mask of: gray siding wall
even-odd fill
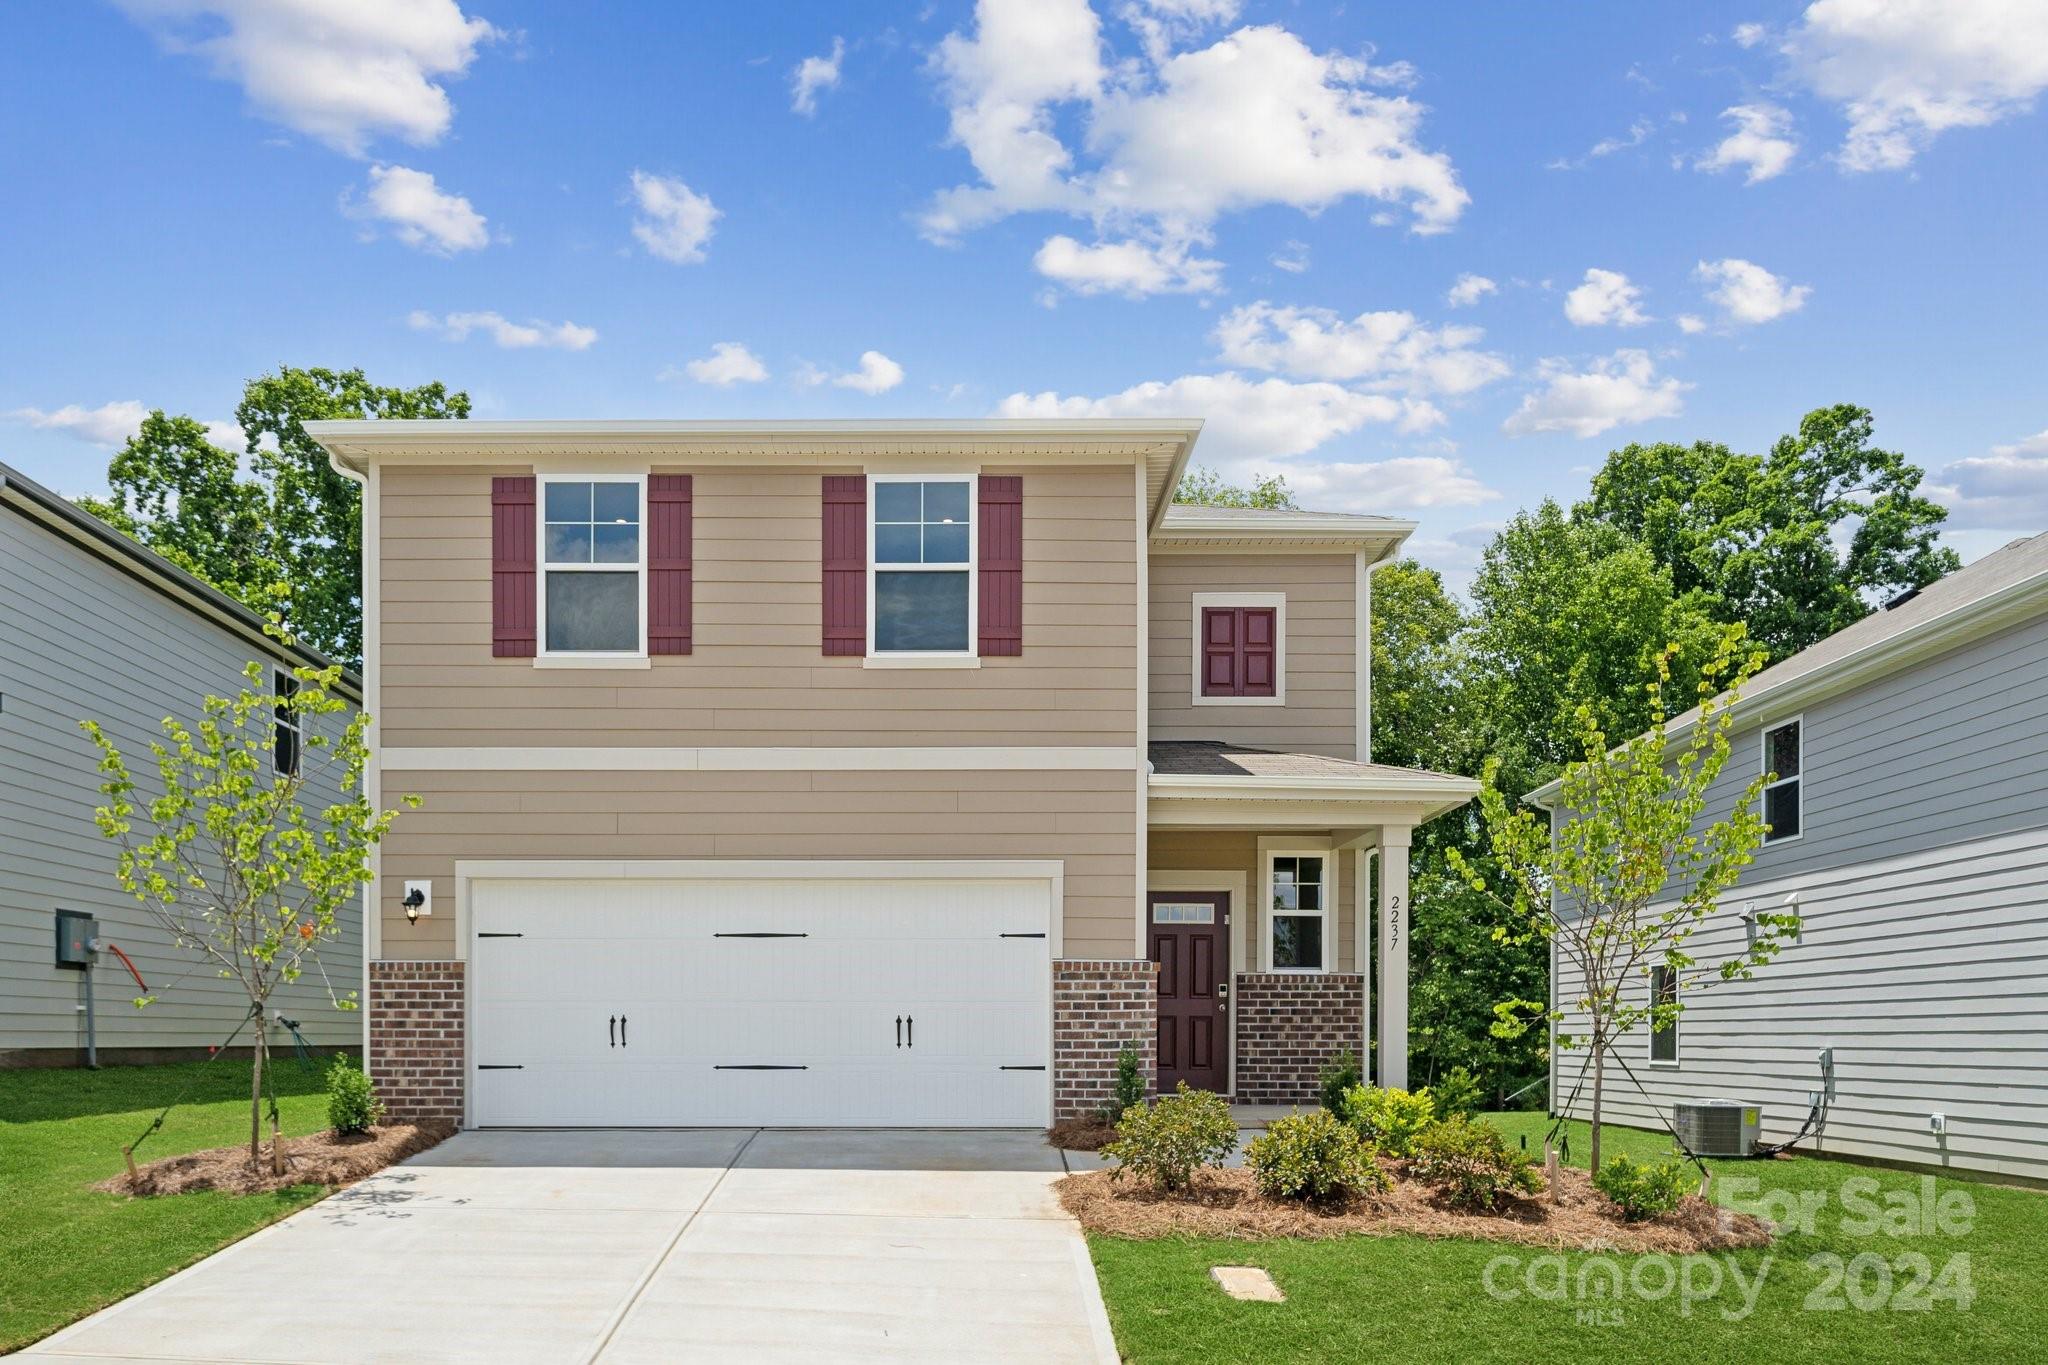
[[[1653,1127],[1675,1098],[1729,1097],[1763,1104],[1767,1139],[1789,1138],[1806,1115],[1822,1048],[1834,1047],[1838,1088],[1823,1144],[1829,1151],[2048,1179],[2048,618],[2018,626],[1804,711],[1803,837],[1767,846],[1689,946],[1702,982],[1742,945],[1742,908],[1777,909],[1796,892],[1803,935],[1753,979],[1686,990],[1677,1066],[1649,1067],[1647,1036],[1624,1040],[1627,1058],[1655,1106],[1619,1071],[1610,1071],[1606,1110],[1614,1121]],[[1741,731],[1706,814],[1722,816],[1762,764],[1759,730]],[[1555,1102],[1562,1103],[1580,1074],[1585,1053],[1574,1049],[1554,1057]],[[1561,963],[1556,998],[1569,1001],[1579,990],[1575,973]],[[1929,1132],[1934,1112],[1946,1118],[1946,1141]],[[1572,1112],[1590,1112],[1583,1093]]]
[[[110,954],[94,974],[101,1048],[201,1047],[221,1042],[246,1010],[246,995],[175,945],[113,881],[114,847],[92,823],[98,796],[97,752],[77,724],[84,717],[102,721],[149,792],[155,765],[146,748],[167,713],[196,721],[202,696],[238,691],[241,669],[256,653],[253,646],[11,510],[0,508],[0,1064],[15,1050],[83,1048],[83,973],[53,966],[53,911],[59,907],[90,912],[100,920],[101,934],[128,952],[159,999],[144,1011],[133,1007],[134,985]],[[360,1043],[361,1014],[337,1010],[314,972],[279,991],[272,1000],[316,1042],[329,1045]],[[338,994],[360,989],[361,910],[350,908],[344,934],[321,958]]]

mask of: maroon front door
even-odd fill
[[[1228,897],[1221,893],[1153,893],[1148,896],[1150,958],[1158,964],[1157,1089],[1169,1094],[1181,1080],[1192,1088],[1224,1093],[1227,1084],[1229,947]]]

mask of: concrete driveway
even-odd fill
[[[107,1361],[359,1362],[472,1360],[553,1362],[890,1360],[1115,1362],[1116,1354],[1084,1239],[1048,1190],[1063,1162],[1036,1131],[726,1130],[469,1132],[322,1202],[28,1349],[27,1357]]]

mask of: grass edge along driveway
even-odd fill
[[[1489,1242],[1390,1235],[1311,1243],[1176,1239],[1142,1242],[1090,1236],[1091,1248],[1121,1354],[1131,1362],[1404,1361],[1741,1362],[1794,1359],[1867,1362],[2037,1359],[2048,1323],[2048,1193],[1801,1156],[1781,1161],[1712,1161],[1718,1196],[1727,1202],[1745,1178],[1781,1195],[1780,1211],[1815,1201],[1810,1230],[1784,1229],[1770,1250],[1717,1255],[1690,1267],[1675,1258],[1636,1270],[1637,1257],[1605,1257],[1622,1279],[1620,1294],[1598,1295],[1611,1280],[1593,1253],[1556,1253]],[[1285,1304],[1243,1303],[1226,1298],[1206,1274],[1216,1264],[1262,1265],[1289,1296]],[[1607,1127],[1607,1152],[1667,1160],[1669,1135]],[[1488,1116],[1537,1152],[1549,1120],[1539,1113]],[[1589,1132],[1574,1124],[1571,1156],[1583,1167]],[[1679,1284],[1688,1274],[1694,1291],[1689,1303]]]
[[[0,1355],[19,1348],[103,1307],[121,1300],[326,1195],[324,1187],[298,1186],[268,1194],[239,1196],[210,1192],[144,1199],[98,1193],[90,1186],[122,1170],[121,1147],[137,1137],[165,1104],[191,1083],[191,1093],[137,1154],[144,1161],[247,1141],[249,1069],[247,1061],[224,1058],[210,1062],[84,1070],[0,1070]],[[322,1130],[326,1126],[323,1080],[318,1067],[285,1057],[273,1066],[282,1125],[288,1138]]]

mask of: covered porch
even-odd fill
[[[1159,969],[1157,1081],[1166,1090],[1181,1078],[1255,1106],[1314,1102],[1318,1072],[1329,1058],[1348,1046],[1376,1083],[1406,1088],[1408,1076],[1409,849],[1414,828],[1467,802],[1479,789],[1473,779],[1336,758],[1202,741],[1161,741],[1150,744],[1145,945]]]

